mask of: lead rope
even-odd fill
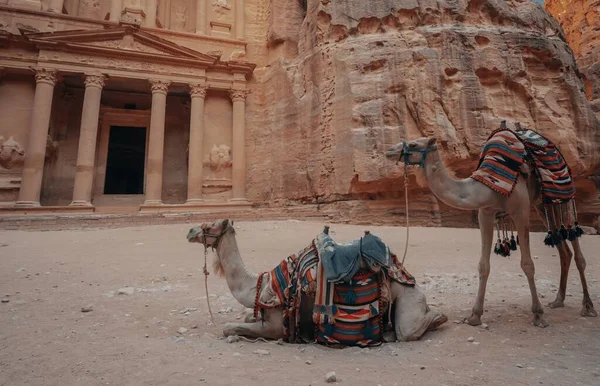
[[[208,248],[205,243],[203,243],[204,247],[204,255],[205,259],[204,263],[203,272],[205,276],[205,289],[207,304],[210,316],[211,321],[213,325],[216,325],[214,321],[213,315],[212,313],[209,299],[208,286],[207,282],[209,273],[207,269],[207,254]]]
[[[405,163],[404,187],[405,189],[405,205],[406,227],[406,241],[404,255],[402,261],[402,267],[404,267],[405,257],[406,259],[407,254],[409,239],[409,218],[408,195],[408,165],[409,164]]]

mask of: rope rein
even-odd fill
[[[406,240],[404,253],[401,264],[404,268],[404,264],[407,253],[409,241],[409,215],[408,192],[408,165],[409,164],[405,163],[404,187],[405,193],[405,205],[406,227]]]
[[[204,242],[204,256],[205,258],[203,270],[205,279],[205,289],[207,304],[210,316],[211,322],[214,325],[216,325],[214,321],[209,299],[208,285],[207,283],[209,272],[207,268],[207,254],[208,248]]]

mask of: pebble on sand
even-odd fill
[[[93,311],[93,307],[92,305],[89,305],[85,306],[81,308],[81,312],[85,313]]]
[[[327,383],[333,383],[337,382],[336,372],[329,372],[328,374],[327,372],[325,379]]]
[[[467,340],[467,341],[472,343],[473,342],[475,341],[474,337],[469,337]]]
[[[135,288],[131,287],[125,287],[118,290],[118,295],[130,295],[134,294],[135,290]]]

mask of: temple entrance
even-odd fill
[[[144,194],[144,174],[146,150],[146,127],[141,127],[111,126],[110,129],[104,190],[104,194],[123,195],[140,195]]]

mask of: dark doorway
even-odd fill
[[[110,130],[107,160],[106,176],[104,188],[104,194],[143,194],[146,139],[146,128],[142,127],[133,127],[111,126]]]

